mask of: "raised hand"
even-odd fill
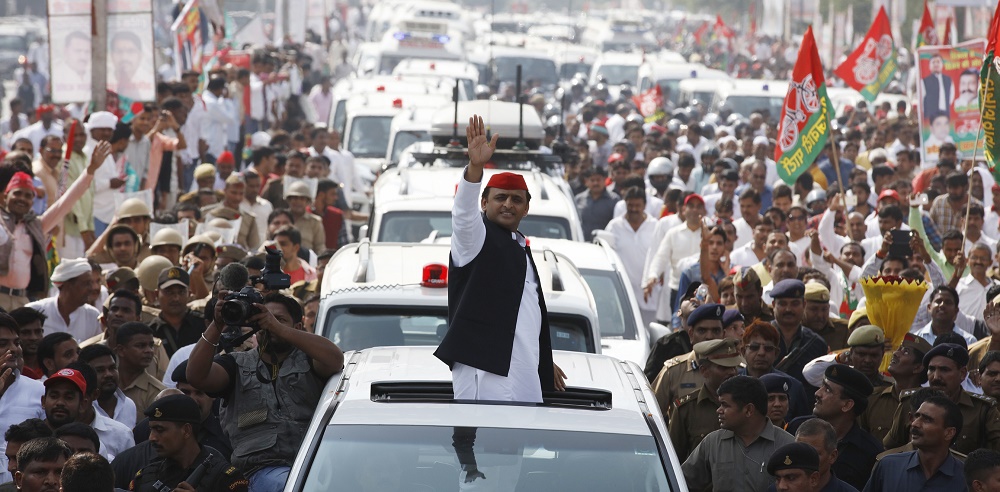
[[[104,163],[107,157],[111,155],[111,144],[103,140],[96,145],[91,155],[91,160],[86,171],[89,174],[94,174],[99,167]]]
[[[487,141],[485,126],[482,116],[475,115],[469,119],[469,124],[466,128],[468,144],[468,153],[470,161],[470,166],[476,167],[480,169],[490,160],[496,148],[497,142],[500,134],[494,133],[491,140]]]

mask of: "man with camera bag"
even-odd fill
[[[277,293],[269,293],[261,299],[258,292],[248,293],[245,288],[234,301],[221,301],[216,304],[213,323],[207,328],[190,355],[186,375],[190,384],[214,397],[224,398],[220,417],[222,425],[233,446],[232,465],[246,472],[251,492],[276,492],[282,490],[295,457],[326,383],[331,376],[343,369],[343,352],[330,339],[304,331],[302,307],[294,299]],[[236,326],[250,326],[259,329],[257,350],[216,355],[224,330],[230,330],[233,321],[240,321]],[[231,319],[233,302],[251,306],[248,318],[240,320]],[[219,300],[230,298],[230,292],[222,289],[218,295]]]

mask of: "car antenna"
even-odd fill
[[[457,79],[452,92],[452,96],[454,108],[453,123],[453,134],[451,140],[449,141],[448,148],[455,149],[461,147],[458,130],[459,125],[458,120],[459,87],[459,80]]]
[[[523,121],[524,98],[522,94],[522,65],[518,64],[516,70],[516,90],[519,113],[518,140],[513,147],[514,150],[522,151],[527,150],[527,146],[524,140],[523,131],[524,128]]]

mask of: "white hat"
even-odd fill
[[[693,155],[695,151],[694,147],[688,143],[684,143],[678,145],[674,151],[678,154],[685,152]]]
[[[769,145],[769,139],[765,136],[758,136],[754,138],[752,142],[753,146],[762,145]]]
[[[255,148],[254,149],[263,147],[268,146],[271,140],[271,136],[266,132],[262,131],[258,131],[251,136],[251,148]]]
[[[111,113],[106,111],[100,111],[91,114],[86,124],[86,127],[88,131],[95,129],[114,129],[118,122],[118,117]]]
[[[60,283],[68,281],[88,273],[92,271],[91,267],[87,259],[83,258],[76,258],[78,259],[63,260],[54,270],[51,276],[52,283]]]

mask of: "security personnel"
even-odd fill
[[[109,227],[102,236],[104,249],[88,256],[90,260],[98,263],[106,270],[122,267],[137,267],[140,261],[150,254],[149,247],[143,244],[138,233],[129,226],[124,224],[117,224]],[[132,244],[130,248],[124,248],[116,244],[128,245],[127,239],[123,239],[122,236],[131,236]],[[140,258],[141,252],[145,255]]]
[[[88,257],[100,264],[116,263],[108,243],[114,226],[128,226],[137,236],[136,265],[151,254],[148,237],[149,225],[152,219],[152,214],[148,205],[139,198],[130,198],[122,202],[116,213],[117,221],[100,236],[88,252]]]
[[[700,390],[686,395],[676,402],[672,410],[668,428],[670,437],[679,458],[683,461],[708,433],[719,429],[719,421],[715,411],[721,406],[717,394],[718,387],[726,380],[737,374],[736,368],[745,362],[738,349],[739,340],[730,338],[700,342],[694,348],[698,364],[698,371],[705,381]]]
[[[813,330],[825,340],[831,351],[841,350],[847,346],[848,336],[848,323],[845,319],[830,316],[830,290],[820,282],[812,281],[805,284],[805,295],[806,315],[803,320],[803,325]],[[822,311],[822,317],[818,314],[814,317],[809,316],[810,310]]]
[[[807,443],[796,442],[779,447],[770,457],[766,464],[767,472],[775,477],[775,489],[782,492],[817,492],[820,480],[818,451]]]
[[[198,341],[206,326],[202,312],[192,310],[187,306],[190,278],[187,271],[179,267],[171,267],[159,273],[157,295],[160,301],[160,314],[150,325],[154,332],[154,336],[162,340],[167,353],[171,356],[181,347],[192,344]]]
[[[979,448],[1000,449],[1000,413],[993,398],[968,392],[961,387],[967,375],[968,353],[964,347],[955,344],[943,343],[931,349],[923,358],[923,364],[927,369],[928,382],[931,388],[940,390],[960,407],[963,417],[963,427],[952,446],[952,448],[966,455]],[[895,411],[890,431],[883,441],[887,449],[901,446],[909,440],[909,421],[910,405],[908,399],[915,390],[909,390],[902,393],[900,403]]]
[[[150,244],[152,254],[163,256],[170,260],[176,266],[180,266],[180,256],[185,240],[184,236],[177,230],[166,226],[155,233]]]
[[[734,276],[734,291],[736,298],[736,307],[744,316],[746,326],[757,320],[769,322],[775,320],[772,308],[763,301],[763,284],[758,272],[753,268],[744,268],[738,270]]]
[[[143,260],[135,270],[140,286],[140,293],[143,299],[143,322],[150,324],[160,313],[158,300],[156,294],[158,287],[159,276],[162,271],[173,266],[169,259],[158,255],[153,255]]]
[[[225,181],[223,202],[207,206],[202,208],[203,219],[206,223],[215,218],[221,218],[231,222],[241,218],[240,227],[237,233],[236,242],[250,249],[256,249],[260,243],[261,235],[258,231],[256,216],[251,213],[240,210],[240,205],[243,201],[246,184],[245,178],[239,173],[233,173]]]
[[[693,350],[687,354],[670,359],[665,363],[663,368],[653,382],[652,386],[661,410],[665,415],[671,410],[674,403],[682,397],[697,391],[704,383],[704,378],[698,370],[697,355]],[[689,315],[687,323],[689,327],[691,340],[698,342],[709,340],[721,339],[723,335],[722,320],[725,309],[721,304],[707,304],[697,308]]]
[[[226,490],[235,492],[248,490],[248,481],[239,470],[229,464],[227,458],[214,448],[200,445],[196,437],[197,429],[202,421],[199,405],[188,395],[170,395],[155,401],[144,412],[149,421],[150,433],[149,439],[159,458],[140,470],[130,484],[130,491],[153,492],[178,489],[210,492]],[[191,475],[202,466],[204,471],[200,479]],[[189,478],[196,483],[188,483]],[[181,484],[189,486],[184,489]]]
[[[789,399],[789,392],[793,382],[792,378],[786,375],[778,373],[763,374],[759,379],[764,384],[768,394],[768,408],[767,415],[772,424],[782,429],[786,429],[788,425],[787,418],[790,406]]]
[[[228,264],[242,261],[247,255],[247,251],[242,246],[235,244],[224,244],[216,247],[216,271],[220,270]]]
[[[847,344],[850,349],[850,365],[866,376],[876,392],[892,385],[895,381],[883,375],[879,369],[885,354],[885,337],[883,329],[874,325],[867,325],[856,328],[848,339]]]
[[[893,353],[887,370],[894,378],[894,384],[876,390],[870,398],[868,407],[859,419],[859,425],[870,432],[876,439],[882,441],[890,431],[896,409],[900,403],[901,394],[908,390],[919,388],[926,380],[926,370],[923,365],[923,358],[933,347],[921,336],[906,333],[900,347]]]

